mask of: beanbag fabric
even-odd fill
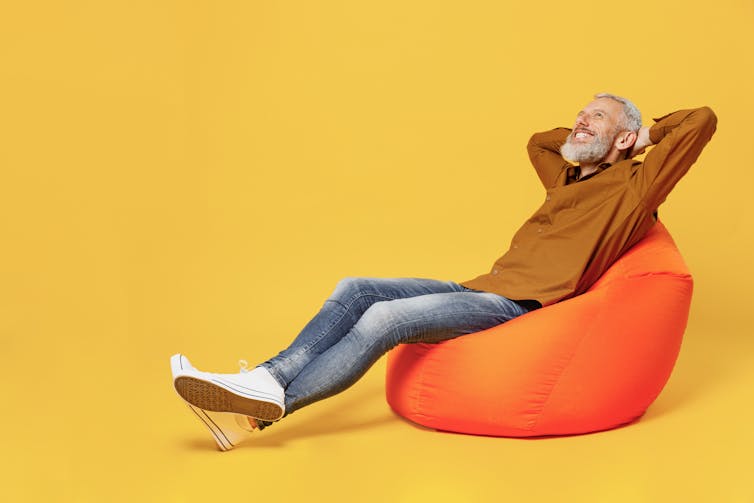
[[[586,293],[528,313],[496,327],[437,344],[410,344],[397,346],[388,356],[387,401],[396,413],[419,424],[441,430],[486,435],[519,437],[584,433],[612,428],[639,418],[664,387],[677,357],[688,317],[693,285],[691,276],[667,229],[658,221],[644,238],[616,261]]]

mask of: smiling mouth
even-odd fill
[[[586,139],[594,136],[594,133],[588,130],[583,129],[579,129],[574,131],[573,138],[576,139]]]

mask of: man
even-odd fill
[[[599,94],[577,115],[574,129],[561,128],[533,135],[528,145],[528,154],[547,192],[543,204],[514,235],[509,250],[492,265],[491,271],[463,283],[413,278],[345,278],[288,348],[250,371],[233,374],[216,374],[197,371],[182,354],[170,358],[175,389],[210,430],[221,450],[227,450],[260,429],[306,405],[341,392],[356,382],[381,355],[400,343],[438,342],[489,328],[531,311],[585,292],[613,262],[645,235],[657,220],[657,208],[696,159],[716,129],[716,116],[708,107],[679,111],[662,117],[651,127],[642,127],[641,114],[631,102],[615,95]],[[643,163],[632,158],[654,144]]]

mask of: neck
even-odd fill
[[[628,150],[621,151],[614,148],[606,157],[599,161],[591,163],[580,163],[580,178],[582,178],[597,171],[599,165],[606,162],[611,163],[611,164],[627,158]]]
[[[582,163],[579,165],[580,169],[580,174],[579,179],[587,176],[597,171],[599,163]],[[602,162],[604,161],[600,161],[600,163]]]

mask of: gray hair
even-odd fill
[[[595,98],[608,98],[618,102],[623,105],[624,120],[619,125],[620,129],[636,132],[642,127],[642,121],[641,114],[637,107],[628,99],[608,93],[600,93],[595,95]]]

